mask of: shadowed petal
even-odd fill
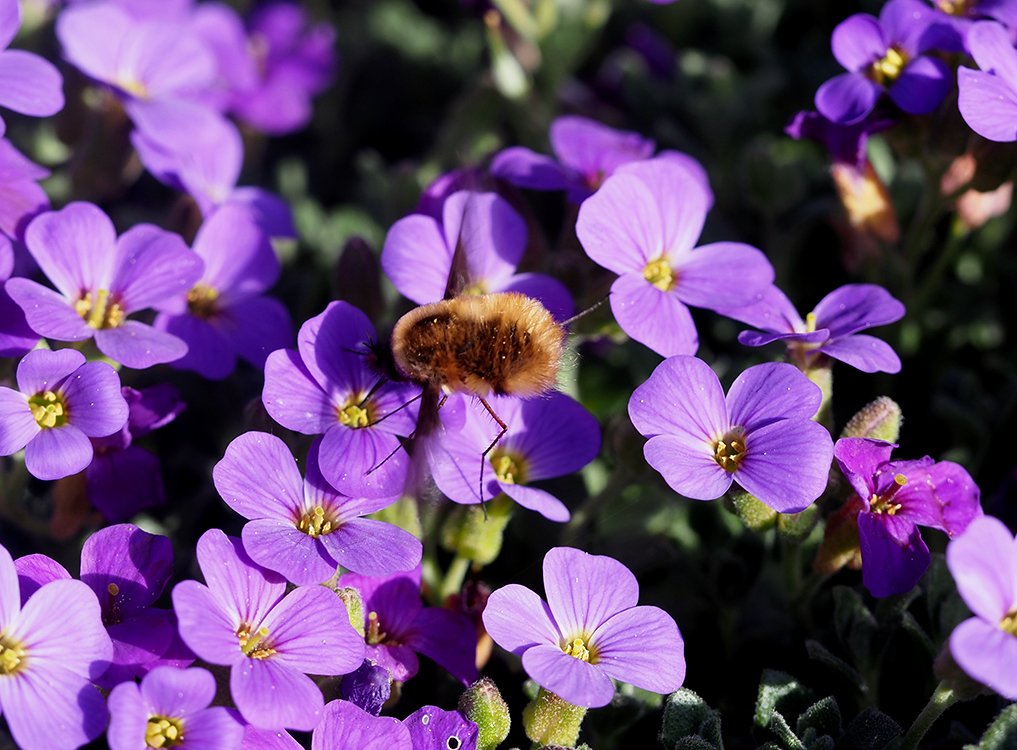
[[[365,344],[376,339],[374,327],[364,312],[341,300],[329,304],[325,311],[305,322],[298,333],[298,348],[304,365],[321,387],[334,396],[346,396],[352,393],[366,393],[379,377],[365,363]]]
[[[646,690],[666,694],[676,691],[683,684],[685,673],[684,643],[673,618],[661,609],[649,606],[637,606],[614,615],[592,634],[591,641],[596,651],[597,665],[613,678]]]
[[[554,319],[559,322],[566,320],[574,314],[575,308],[570,292],[562,283],[553,277],[537,273],[524,273],[514,275],[507,279],[501,287],[490,291],[503,292],[516,291],[538,300],[551,314]]]
[[[823,426],[809,420],[792,419],[772,423],[753,432],[746,438],[746,452],[734,476],[735,481],[747,491],[778,512],[785,513],[799,512],[809,506],[825,491],[833,458],[833,443],[828,431]]]
[[[731,385],[726,399],[731,424],[740,426],[749,432],[778,420],[795,418],[810,419],[819,408],[822,398],[822,391],[793,365],[782,363],[768,363],[751,367],[741,373]]]
[[[90,441],[80,430],[69,423],[61,427],[41,430],[25,447],[25,466],[31,474],[39,479],[53,480],[76,474],[86,468],[93,458],[93,449]]]
[[[694,354],[698,347],[698,335],[690,312],[674,292],[664,292],[651,284],[640,274],[628,273],[616,279],[611,289],[610,304],[616,320],[623,331],[633,339],[645,345],[662,356]]]
[[[615,613],[636,605],[638,601],[638,584],[633,574],[621,563],[611,557],[594,555],[569,547],[555,547],[546,554],[543,564],[543,579],[549,607],[562,635],[567,639],[591,633]]]
[[[17,574],[17,585],[20,590],[22,607],[29,597],[45,584],[55,580],[72,580],[71,576],[61,564],[43,554],[30,554],[17,559],[14,563]],[[5,614],[4,605],[0,603],[0,628],[6,627],[9,617],[9,612]],[[3,565],[4,556],[0,554],[0,565]],[[10,584],[0,583],[0,588]],[[1,603],[5,595],[0,594]]]
[[[230,692],[244,719],[254,726],[266,729],[286,728],[307,731],[312,730],[320,721],[324,703],[321,691],[309,677],[271,658],[262,659],[244,658],[242,662],[235,664],[230,673]]]
[[[974,613],[992,623],[999,623],[1017,602],[1017,541],[1002,522],[989,516],[983,516],[972,521],[964,533],[948,545],[946,555],[948,566],[963,600]]]
[[[614,685],[605,670],[564,653],[559,646],[542,644],[527,650],[522,656],[523,666],[527,674],[544,688],[556,694],[566,701],[575,705],[595,708],[609,704],[614,696]]]
[[[999,627],[973,617],[960,624],[952,633],[949,641],[950,651],[955,661],[970,677],[988,686],[1008,700],[1017,700],[1017,638]]]
[[[922,538],[918,527],[908,520],[889,515],[864,512],[858,515],[858,523],[863,569],[863,583],[873,596],[880,598],[908,592],[915,586],[928,567],[931,557],[929,551]]]
[[[510,584],[492,592],[483,612],[483,621],[486,630],[501,647],[517,655],[538,644],[558,645],[562,637],[555,624],[548,605],[534,592],[518,584]]]
[[[566,172],[552,157],[536,153],[524,147],[511,147],[498,153],[494,158],[490,166],[491,174],[516,186],[529,189],[554,191],[567,189],[571,183]]]
[[[860,74],[852,73],[845,73],[828,80],[820,86],[815,96],[815,104],[818,111],[829,120],[841,124],[851,124],[861,121],[872,111],[882,91],[880,87]]]
[[[466,686],[477,679],[477,669],[475,663],[477,632],[472,622],[462,614],[441,608],[433,607],[422,609],[418,614],[409,633],[404,636],[403,640],[405,644],[434,661]]]
[[[371,427],[357,429],[336,425],[327,431],[322,440],[319,455],[319,467],[326,480],[341,493],[356,497],[390,497],[401,493],[405,484],[409,463],[409,457],[396,436]]]
[[[210,380],[222,380],[232,373],[236,365],[236,358],[228,338],[216,327],[205,320],[188,314],[180,315],[159,314],[153,324],[155,329],[173,336],[184,342],[187,347],[187,353],[172,362],[172,368],[184,370],[191,370]]]
[[[133,615],[152,605],[161,594],[172,572],[173,560],[172,544],[167,537],[150,534],[131,524],[117,524],[91,534],[82,547],[80,571],[81,580],[92,589],[99,601],[110,600],[109,584],[114,581],[119,591],[111,603],[121,617]]]
[[[226,334],[237,354],[258,369],[263,369],[268,356],[272,351],[293,345],[293,325],[288,311],[284,305],[274,298],[266,297],[252,297],[233,302],[224,313],[220,322],[220,330]]]
[[[716,462],[710,444],[684,434],[671,435],[658,435],[651,438],[644,447],[644,455],[650,466],[660,473],[670,487],[680,495],[697,500],[712,500],[720,497],[729,489],[734,478]]]
[[[932,57],[919,57],[906,66],[900,76],[888,91],[890,98],[905,112],[916,115],[928,114],[937,108],[952,86],[951,69],[942,61]]]
[[[578,116],[560,116],[553,121],[549,130],[549,137],[554,153],[562,163],[580,172],[591,182],[602,176],[610,175],[620,165],[649,158],[655,149],[655,143],[635,132],[617,130],[592,119]]]
[[[334,561],[353,572],[378,576],[410,570],[420,563],[422,548],[420,541],[410,533],[391,524],[372,519],[356,518],[342,522],[339,529],[333,533],[321,536],[318,540]]]
[[[548,520],[560,523],[567,522],[571,516],[570,512],[563,502],[550,493],[540,489],[523,485],[504,483],[499,483],[502,492],[512,499],[520,506],[539,513]]]

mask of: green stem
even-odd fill
[[[471,563],[469,559],[460,555],[456,555],[449,567],[442,582],[440,589],[440,602],[444,602],[449,597],[459,594]]]
[[[917,750],[921,741],[931,727],[949,707],[958,701],[958,697],[952,688],[948,686],[945,682],[941,682],[934,691],[929,701],[910,727],[904,739],[901,750]]]

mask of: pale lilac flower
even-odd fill
[[[856,495],[850,502],[856,512],[862,563],[863,583],[875,597],[884,597],[911,591],[928,567],[931,556],[918,527],[925,526],[942,530],[952,537],[964,531],[973,520],[982,514],[978,488],[964,468],[949,461],[934,462],[929,456],[919,460],[891,461],[890,456],[896,445],[882,441],[863,438],[844,438],[837,441],[834,454],[840,468]]]
[[[0,357],[20,357],[33,349],[39,341],[39,336],[29,326],[22,310],[8,295],[3,284],[11,275],[15,262],[14,251],[10,241],[0,233]]]
[[[974,59],[981,69],[976,71],[965,67],[958,68],[959,99],[958,106],[965,121],[976,133],[990,140],[1000,142],[1011,142],[1017,140],[1017,53],[1007,30],[996,22],[983,21],[974,24],[968,35],[968,42]]]
[[[119,376],[107,363],[86,361],[84,355],[74,350],[38,350],[29,353],[19,362],[17,370],[17,390],[0,386],[0,455],[10,455],[24,448],[26,468],[32,475],[45,480],[59,479],[83,471],[93,459],[93,448],[89,438],[110,435],[122,428],[128,417],[128,406],[121,393]]]
[[[49,171],[35,164],[18,151],[8,140],[0,138],[0,233],[12,239],[21,239],[28,222],[35,216],[49,208],[49,199],[44,191],[37,182],[49,176]]]
[[[403,724],[409,731],[413,750],[476,750],[479,731],[478,726],[458,711],[448,711],[432,706],[425,706],[403,719]]]
[[[965,532],[948,545],[946,554],[948,566],[961,596],[975,616],[959,624],[950,636],[949,645],[951,654],[958,665],[972,678],[986,685],[1008,700],[1017,700],[1017,540],[1000,520],[986,515],[972,521]]]
[[[373,716],[352,703],[342,700],[335,700],[326,705],[321,723],[313,731],[311,746],[312,750],[338,750],[343,747],[360,750],[415,750],[411,742],[409,730],[395,718]]]
[[[92,683],[107,669],[113,650],[110,640],[101,622],[98,603],[92,591],[80,581],[56,580],[41,586],[22,605],[16,568],[6,548],[0,546],[0,708],[16,744],[23,750],[73,750],[96,738],[105,728],[108,714],[103,696]]]
[[[148,673],[138,685],[132,682],[119,684],[109,695],[110,722],[108,740],[111,750],[145,750],[156,747],[178,748],[182,750],[240,750],[244,729],[223,706],[209,707],[216,695],[216,683],[211,673],[201,668],[180,669],[161,665]]]
[[[235,703],[246,722],[265,729],[290,728],[311,731],[320,721],[324,703],[322,693],[308,674],[327,676],[345,674],[359,667],[364,657],[363,641],[350,624],[346,607],[335,593],[322,586],[300,587],[286,595],[286,579],[255,564],[244,551],[240,540],[228,537],[219,529],[210,529],[198,540],[197,557],[208,586],[190,580],[179,583],[173,590],[172,598],[183,640],[202,660],[230,667],[230,690]]]
[[[39,335],[59,341],[79,342],[94,338],[97,348],[109,358],[131,368],[141,369],[180,358],[188,351],[184,341],[128,317],[192,288],[202,272],[202,260],[188,249],[180,237],[151,225],[137,225],[118,238],[113,224],[103,211],[92,204],[75,202],[62,209],[36,217],[26,230],[26,243],[36,262],[58,290],[53,290],[27,279],[13,278],[5,284],[6,291],[24,311],[29,324]]]
[[[692,172],[671,160],[657,159],[623,166],[580,207],[576,230],[579,239],[590,259],[620,276],[611,287],[610,303],[617,322],[628,335],[663,356],[696,353],[699,339],[688,306],[724,309],[746,305],[773,282],[773,269],[761,251],[742,243],[720,242],[696,247],[712,197]]]
[[[50,116],[60,111],[64,105],[61,75],[51,63],[36,55],[25,51],[7,49],[19,30],[22,21],[19,0],[0,0],[0,108],[6,108],[22,114],[38,117]],[[6,127],[4,120],[0,116],[0,137],[4,134]]]
[[[633,424],[648,440],[643,450],[647,461],[681,496],[708,501],[722,496],[734,482],[781,514],[802,511],[818,498],[826,488],[834,447],[827,429],[810,419],[820,407],[822,391],[792,365],[777,363],[750,366],[735,379],[726,396],[720,382],[708,364],[694,357],[674,356],[661,363],[646,382],[635,390],[627,407]]]
[[[681,687],[685,674],[684,643],[674,620],[664,611],[654,606],[637,606],[639,591],[635,576],[621,563],[609,557],[592,555],[569,547],[555,547],[546,554],[543,564],[543,578],[547,601],[526,587],[510,584],[492,593],[483,614],[484,626],[496,643],[522,658],[523,668],[538,684],[571,704],[590,707],[606,706],[616,692],[611,678],[654,692],[669,694]]]

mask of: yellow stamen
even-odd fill
[[[264,659],[275,654],[276,650],[269,645],[262,642],[270,633],[266,627],[262,627],[254,633],[250,632],[249,626],[243,625],[237,632],[240,647],[242,652],[247,656],[257,659]]]
[[[870,510],[874,513],[879,514],[894,515],[902,508],[902,504],[891,502],[898,491],[908,483],[908,478],[904,475],[899,473],[894,476],[894,484],[882,495],[873,494],[870,499]]]
[[[725,471],[732,473],[737,470],[746,453],[747,447],[745,441],[744,431],[736,427],[714,442],[714,459]]]
[[[1003,631],[1015,636],[1017,636],[1017,609],[1014,609],[1005,616],[1000,623],[1000,627]]]
[[[973,4],[972,0],[936,0],[936,6],[942,11],[950,15],[963,17],[971,15],[972,6]]]
[[[85,321],[91,327],[96,330],[109,329],[118,327],[124,322],[126,315],[119,302],[112,299],[109,290],[100,289],[95,292],[86,293],[74,303],[75,310]]]
[[[203,319],[208,319],[214,317],[218,312],[218,305],[219,291],[212,287],[204,284],[198,284],[189,291],[187,297],[188,310],[191,315]]]
[[[62,395],[50,390],[47,390],[36,394],[28,399],[28,403],[33,416],[40,428],[52,428],[61,427],[68,422],[68,410]]]
[[[895,46],[888,49],[884,57],[871,65],[868,72],[868,77],[881,86],[887,86],[895,82],[902,72],[908,61],[907,53],[901,48]]]
[[[494,469],[497,480],[504,483],[511,484],[525,484],[526,469],[523,457],[506,452],[497,451],[492,455],[491,462]]]
[[[575,638],[570,643],[566,643],[562,649],[566,654],[571,656],[584,662],[592,662],[593,655],[587,646],[586,641],[582,638]]]
[[[323,506],[316,506],[310,511],[304,513],[298,523],[298,529],[313,538],[329,534],[339,527],[335,519],[330,512],[326,512]]]
[[[462,292],[462,294],[469,295],[482,295],[486,294],[490,291],[487,286],[487,284],[482,281],[478,281],[468,285]]]
[[[0,675],[12,675],[16,674],[24,668],[26,652],[20,643],[8,638],[5,634],[0,634]]]
[[[344,425],[355,429],[368,427],[371,422],[370,415],[368,409],[361,406],[359,398],[350,401],[345,407],[338,410],[338,421]]]
[[[149,93],[147,87],[138,80],[130,78],[127,78],[117,81],[117,86],[124,91],[139,99],[149,99]]]
[[[669,291],[674,287],[675,281],[675,275],[673,270],[670,265],[666,256],[661,257],[648,263],[644,268],[643,276],[649,283],[662,291]]]
[[[813,311],[807,314],[805,322],[806,324],[806,332],[816,332],[817,316]]]
[[[181,719],[153,715],[148,718],[146,729],[146,743],[147,747],[156,749],[173,747],[182,744],[184,740],[184,725]]]
[[[371,611],[368,615],[368,623],[366,631],[366,642],[370,645],[376,645],[386,641],[387,634],[382,631],[377,612]]]

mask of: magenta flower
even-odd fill
[[[244,729],[223,706],[209,707],[216,694],[216,683],[211,673],[201,668],[181,669],[163,666],[153,670],[144,677],[139,685],[132,682],[119,684],[109,695],[110,724],[107,738],[111,750],[143,750],[156,747],[178,748],[182,750],[240,750]]]
[[[71,750],[86,744],[103,732],[108,717],[104,697],[92,684],[108,667],[113,648],[100,620],[99,606],[92,591],[80,581],[58,580],[40,586],[22,606],[17,571],[7,548],[0,546],[0,707],[16,744],[24,750]]]
[[[423,214],[413,214],[399,220],[391,227],[382,250],[381,263],[386,274],[401,293],[418,304],[425,304],[443,299],[450,284],[456,247],[462,247],[464,266],[461,278],[452,279],[456,292],[479,294],[516,291],[539,300],[557,320],[566,320],[574,311],[572,299],[565,286],[552,277],[536,273],[515,273],[526,249],[527,233],[525,222],[507,202],[495,193],[474,193],[460,190],[443,201],[442,222]]]
[[[719,380],[708,364],[694,357],[674,356],[661,363],[646,382],[635,390],[627,406],[634,427],[648,439],[643,451],[647,461],[680,495],[699,500],[711,500],[722,496],[734,482],[781,514],[801,511],[818,498],[826,488],[834,448],[828,431],[811,419],[821,405],[821,390],[792,365],[779,363],[763,364],[748,368],[735,379],[726,396]]]
[[[231,442],[224,457],[213,469],[213,479],[217,490],[230,507],[250,521],[243,529],[244,548],[254,561],[299,585],[320,583],[335,575],[338,566],[365,574],[380,575],[409,570],[420,563],[422,544],[411,534],[390,524],[361,517],[388,506],[395,498],[364,500],[339,495],[321,476],[318,465],[320,441],[316,441],[309,452],[306,467],[307,478],[302,480],[296,462],[283,441],[266,433],[249,431]]]
[[[432,706],[425,706],[403,719],[403,724],[409,731],[413,750],[448,750],[452,748],[459,750],[476,750],[479,731],[476,724],[457,711],[448,711]]]
[[[128,418],[128,405],[121,394],[119,376],[107,363],[87,362],[81,353],[73,350],[37,350],[26,355],[17,366],[17,390],[0,386],[0,455],[10,455],[24,448],[26,469],[34,476],[48,480],[59,479],[82,471],[93,460],[93,448],[89,438],[107,436],[120,430]]]
[[[486,412],[476,408],[465,408],[465,422],[460,429],[446,431],[428,442],[428,462],[437,487],[456,503],[471,504],[485,502],[502,493],[523,507],[533,510],[552,521],[565,522],[570,518],[570,510],[556,497],[530,483],[577,472],[596,457],[600,448],[600,430],[596,419],[575,400],[559,392],[553,392],[545,398],[525,400],[511,397],[490,396],[487,400],[509,429],[484,461],[483,496],[479,496],[482,453],[499,431]]]
[[[949,645],[951,654],[958,665],[972,678],[986,685],[1008,700],[1017,700],[1017,541],[1004,524],[996,518],[984,516],[973,520],[964,533],[950,542],[946,552],[947,563],[961,596],[975,616],[959,624],[950,636]]]
[[[353,587],[359,592],[363,603],[366,650],[366,657],[389,671],[393,680],[404,683],[415,675],[419,668],[418,653],[425,655],[437,663],[465,685],[476,679],[475,653],[476,649],[476,629],[465,616],[447,609],[421,606],[421,569],[419,564],[414,570],[385,577],[372,577],[354,574],[340,576],[339,587]]]
[[[824,356],[844,362],[864,372],[899,372],[901,366],[899,358],[890,345],[878,338],[858,333],[869,328],[888,324],[903,318],[905,306],[880,286],[869,284],[853,284],[840,287],[823,298],[803,320],[786,296],[776,287],[768,288],[754,303],[735,310],[726,310],[723,314],[759,328],[762,332],[742,331],[737,338],[745,346],[760,347],[778,340],[786,343],[791,361],[803,369],[813,366]]]
[[[357,750],[415,750],[406,727],[395,718],[374,716],[364,711],[352,703],[342,700],[329,702],[325,707],[321,723],[316,727],[312,736],[311,750],[336,750],[340,748],[357,748]]]
[[[207,379],[223,379],[234,371],[239,356],[260,370],[270,352],[286,347],[292,340],[292,323],[285,307],[276,300],[263,295],[278,279],[280,268],[275,252],[250,210],[232,204],[217,211],[200,227],[192,249],[204,262],[204,272],[191,289],[178,297],[159,303],[160,314],[154,322],[154,327],[177,337],[187,344],[187,354],[171,363],[174,368],[194,370]]]
[[[39,341],[39,336],[29,327],[22,310],[7,294],[3,285],[13,271],[15,260],[13,248],[10,241],[0,233],[0,357],[20,357],[33,349]]]
[[[944,531],[952,537],[964,531],[973,520],[982,514],[978,488],[964,468],[949,461],[934,462],[928,457],[919,460],[890,461],[890,455],[896,446],[887,442],[862,438],[844,438],[837,441],[834,452],[837,463],[857,496],[850,501],[857,510],[857,521],[863,569],[863,583],[875,597],[884,597],[911,591],[930,563],[930,554],[917,526],[931,527]]]
[[[581,206],[575,231],[586,252],[595,262],[620,276],[611,287],[610,303],[618,324],[631,337],[663,356],[696,353],[698,337],[688,306],[723,309],[746,305],[773,282],[773,269],[760,251],[742,243],[722,242],[695,247],[713,197],[692,172],[669,159],[660,159],[623,166]]]
[[[521,657],[525,672],[544,688],[576,706],[599,707],[610,703],[615,691],[612,678],[652,692],[670,693],[682,686],[685,673],[684,644],[674,620],[665,611],[653,606],[638,606],[638,584],[634,575],[622,564],[610,557],[593,555],[568,547],[555,547],[547,553],[542,566],[547,603],[528,588],[513,583],[491,593],[483,614],[484,627],[498,645]]]
[[[239,539],[230,538],[216,528],[204,533],[197,544],[197,559],[208,585],[186,580],[174,587],[172,597],[182,639],[202,660],[230,667],[230,690],[235,703],[246,722],[265,729],[291,728],[310,731],[320,722],[324,702],[321,692],[308,674],[328,676],[347,673],[361,665],[364,653],[363,641],[350,624],[344,603],[330,590],[321,586],[302,587],[287,594],[285,579],[256,565],[244,551]]]
[[[39,56],[25,51],[7,49],[21,26],[21,13],[19,0],[0,0],[0,107],[30,116],[45,117],[58,113],[64,106],[61,75],[53,65]],[[6,126],[4,120],[0,116],[0,137],[4,134]]]
[[[101,353],[130,368],[141,369],[178,359],[187,353],[187,345],[178,338],[128,317],[191,289],[202,273],[202,260],[188,249],[180,237],[150,225],[137,225],[117,239],[114,225],[101,209],[91,204],[78,202],[34,218],[25,233],[28,249],[57,291],[27,279],[9,279],[4,288],[24,311],[29,325],[42,336],[59,341],[79,342],[93,338]]]
[[[1011,142],[1017,140],[1017,52],[1014,48],[1008,31],[997,22],[985,21],[974,24],[969,33],[968,40],[972,56],[981,69],[976,71],[965,67],[958,68],[959,99],[958,106],[965,121],[978,134],[990,140],[1000,142]]]
[[[49,199],[44,191],[37,182],[49,176],[49,171],[35,164],[24,156],[7,139],[0,139],[0,234],[5,234],[11,238],[22,238],[25,227],[30,219],[49,208]]]
[[[410,461],[399,440],[415,431],[420,389],[414,385],[387,381],[370,366],[365,345],[376,340],[374,328],[362,311],[344,302],[332,302],[324,312],[306,321],[298,333],[298,351],[282,350],[271,353],[266,363],[263,402],[268,413],[283,426],[307,435],[323,434],[319,452],[319,468],[326,481],[342,493],[351,497],[390,498],[403,492]]]

